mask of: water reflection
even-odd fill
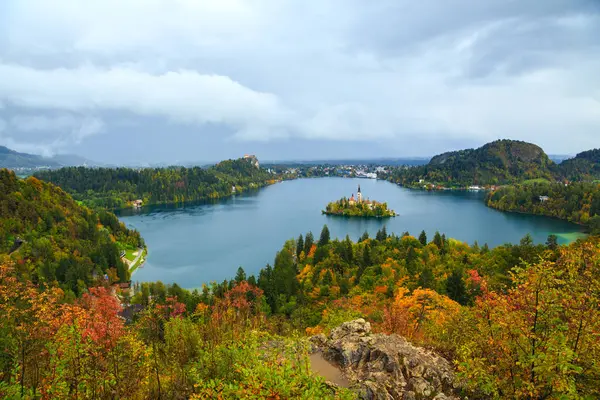
[[[509,242],[516,243],[526,234],[531,234],[536,242],[543,243],[549,234],[557,234],[561,243],[573,238],[572,233],[581,231],[579,226],[544,217],[503,213],[486,207],[483,201],[485,194],[468,192],[427,192],[404,189],[388,182],[361,179],[325,178],[288,181],[250,193],[239,194],[232,198],[216,201],[182,205],[164,205],[144,208],[140,211],[129,210],[121,212],[120,217],[127,224],[140,230],[149,247],[147,263],[133,278],[139,280],[161,280],[165,282],[177,282],[185,287],[198,287],[206,281],[228,279],[234,276],[238,267],[243,266],[248,274],[256,273],[267,263],[272,263],[275,255],[285,241],[311,230],[317,239],[323,225],[327,224],[333,237],[344,238],[347,234],[355,241],[366,231],[372,238],[384,225],[388,232],[400,235],[406,231],[416,236],[424,229],[430,239],[438,231],[458,240],[470,243],[488,244],[494,246]],[[320,213],[328,202],[355,193],[359,182],[364,195],[385,202],[401,216],[384,220],[325,216]]]

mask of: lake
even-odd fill
[[[452,191],[432,192],[407,189],[385,181],[366,179],[334,178],[317,178],[287,181],[273,185],[252,193],[243,194],[214,203],[154,206],[133,210],[121,210],[120,217],[127,225],[140,231],[148,246],[148,257],[145,265],[134,274],[133,280],[175,282],[186,288],[196,288],[213,280],[220,281],[233,278],[238,267],[242,266],[248,275],[255,274],[268,263],[272,263],[276,253],[287,240],[312,230],[317,241],[323,225],[327,224],[333,237],[344,238],[347,234],[355,241],[366,231],[373,237],[384,225],[388,232],[400,235],[406,231],[416,236],[424,229],[431,241],[436,230],[460,241],[496,246],[507,242],[516,243],[527,233],[531,234],[536,242],[543,243],[549,234],[556,234],[562,244],[578,236],[582,228],[563,221],[538,216],[504,213],[486,207],[483,201],[485,193]],[[383,220],[326,216],[321,214],[327,203],[356,193],[359,183],[365,198],[387,202],[400,216]]]

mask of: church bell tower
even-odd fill
[[[360,187],[360,185],[358,185],[357,198],[357,200],[360,204],[362,201],[362,195]]]

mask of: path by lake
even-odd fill
[[[406,230],[417,236],[424,229],[431,240],[436,230],[453,238],[470,243],[476,241],[494,246],[509,242],[516,243],[529,232],[536,242],[544,242],[549,234],[557,234],[563,243],[581,231],[578,226],[558,220],[543,217],[504,213],[486,207],[483,201],[484,193],[469,192],[430,192],[409,190],[387,182],[367,179],[322,178],[294,180],[276,184],[250,194],[240,195],[212,204],[188,204],[184,206],[152,206],[137,211],[131,210],[122,211],[120,217],[127,225],[140,231],[148,246],[146,265],[135,273],[133,280],[175,282],[186,288],[195,288],[212,280],[231,279],[240,265],[250,274],[256,273],[267,263],[272,263],[275,255],[286,240],[311,231],[317,240],[323,224],[328,224],[332,237],[344,238],[347,234],[355,241],[366,231],[372,236],[382,227],[399,235]],[[321,211],[329,202],[355,193],[359,183],[364,197],[388,203],[400,216],[384,220],[347,218],[321,215]]]

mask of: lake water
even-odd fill
[[[211,281],[233,278],[238,267],[242,265],[248,275],[255,274],[268,263],[272,263],[276,253],[287,240],[312,230],[317,241],[323,225],[327,224],[333,237],[344,238],[347,234],[355,241],[366,231],[373,237],[384,225],[389,233],[401,234],[406,231],[416,236],[424,229],[431,241],[436,230],[449,237],[470,243],[488,244],[494,246],[509,242],[516,243],[527,233],[531,234],[536,242],[544,242],[549,234],[556,234],[563,243],[576,236],[581,231],[578,226],[558,220],[543,217],[504,213],[486,207],[483,201],[485,193],[467,192],[429,192],[406,189],[385,181],[342,178],[317,178],[282,182],[249,194],[240,195],[212,204],[189,204],[177,207],[172,205],[147,207],[137,211],[130,210],[122,211],[120,217],[127,225],[140,231],[148,246],[148,257],[144,266],[135,273],[133,280],[175,282],[186,288],[196,288]],[[359,183],[364,197],[385,202],[401,216],[384,220],[348,218],[322,215],[321,211],[328,202],[356,193]]]

